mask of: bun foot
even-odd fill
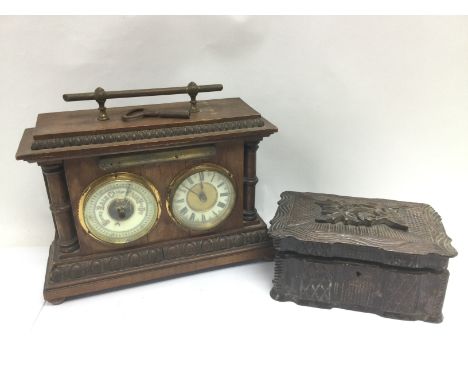
[[[57,305],[62,304],[65,300],[65,298],[59,298],[57,299],[49,300],[49,304],[50,303],[53,305]]]

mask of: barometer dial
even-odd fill
[[[118,244],[128,243],[137,240],[148,233],[158,220],[160,213],[159,197],[156,189],[151,183],[138,175],[127,173],[114,173],[99,179],[91,184],[81,196],[79,210],[79,220],[84,229],[91,235],[99,240],[109,243]]]
[[[230,214],[234,206],[236,195],[232,177],[226,169],[213,165],[202,165],[189,170],[174,182],[169,201],[169,207],[172,217],[180,224],[184,227],[193,230],[208,230],[213,228],[223,222]]]

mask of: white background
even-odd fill
[[[0,111],[2,138],[0,142],[1,206],[0,220],[2,313],[0,323],[1,380],[136,380],[329,380],[466,380],[467,307],[466,296],[468,275],[466,209],[468,161],[468,17],[352,17],[0,17]],[[186,85],[191,79],[200,84],[224,83],[224,92],[199,97],[241,97],[281,130],[261,143],[258,155],[257,209],[265,220],[272,219],[281,191],[291,190],[386,198],[429,203],[441,214],[446,229],[460,255],[450,262],[451,277],[444,308],[445,321],[441,324],[397,321],[368,314],[338,310],[322,310],[276,302],[269,297],[273,268],[271,262],[245,265],[68,301],[58,307],[42,303],[42,284],[53,228],[40,167],[13,159],[24,128],[34,126],[37,113],[95,107],[94,103],[66,104],[60,97],[65,92],[92,91],[97,85],[109,90]],[[107,105],[183,100],[184,95],[159,99],[111,100]]]

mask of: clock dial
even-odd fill
[[[147,234],[157,221],[160,213],[159,197],[155,188],[142,177],[128,173],[116,173],[101,178],[91,184],[81,197],[79,212],[80,222],[85,230],[94,237],[107,243],[120,244],[132,242]]]
[[[193,168],[176,180],[170,200],[170,210],[173,217],[177,222],[186,228],[193,230],[208,230],[213,228],[218,225],[226,219],[232,211],[235,201],[236,195],[233,183],[230,174],[224,169],[220,167],[211,165],[206,165]]]

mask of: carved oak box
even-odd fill
[[[386,317],[434,322],[442,322],[442,308],[449,276],[447,268],[449,259],[457,254],[444,230],[440,217],[430,205],[379,199],[370,199],[311,193],[283,192],[269,230],[275,248],[278,252],[275,259],[275,274],[270,297],[279,301],[292,301],[298,304],[323,308],[336,307],[374,313]]]

